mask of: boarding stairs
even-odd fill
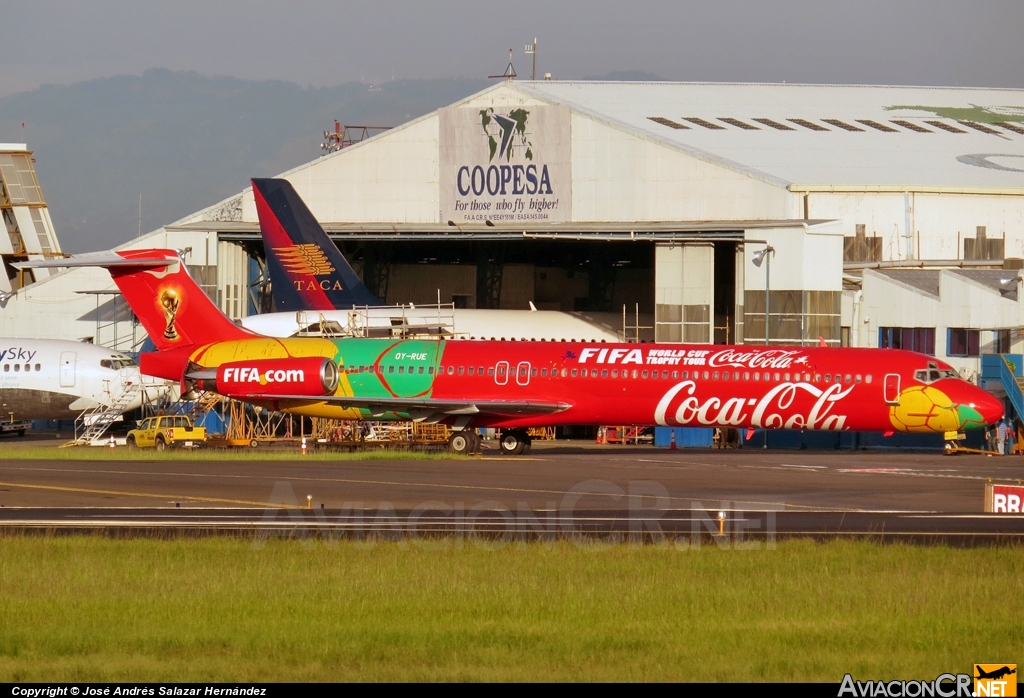
[[[62,445],[62,447],[95,444],[115,422],[119,421],[123,414],[139,395],[141,390],[141,384],[137,381],[132,381],[122,378],[116,388],[106,390],[112,399],[109,404],[100,403],[83,411],[76,420],[76,438],[72,441]],[[83,430],[81,434],[77,433],[79,423],[83,425]]]
[[[1005,355],[997,354],[987,354],[981,356],[981,375],[980,384],[982,388],[1000,397],[1008,399],[1016,414],[1019,419],[1024,419],[1024,375],[1015,375],[1019,370],[1015,371]]]

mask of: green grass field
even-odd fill
[[[487,550],[465,541],[434,551],[390,542],[367,546],[274,540],[257,550],[248,540],[224,538],[170,540],[11,536],[0,538],[0,681],[143,681],[534,680],[839,681],[847,671],[857,678],[933,678],[941,672],[969,671],[973,662],[1018,662],[1024,640],[1019,610],[1024,584],[1024,556],[1019,548],[959,549],[843,542],[786,541],[773,550],[677,550],[652,546],[587,549],[569,543],[513,545]]]
[[[29,459],[100,461],[171,461],[284,460],[437,460],[466,459],[472,456],[459,456],[443,450],[428,451],[410,451],[381,447],[357,452],[312,450],[304,457],[298,448],[277,447],[206,449],[189,450],[185,449],[159,452],[152,448],[130,450],[125,447],[114,448],[83,446],[60,448],[59,444],[47,445],[16,445],[9,442],[0,442],[0,460]]]

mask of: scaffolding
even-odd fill
[[[295,337],[346,338],[453,338],[457,336],[455,325],[454,304],[438,304],[429,305],[357,306],[346,312],[345,324],[320,312],[301,311],[295,314],[299,329]]]

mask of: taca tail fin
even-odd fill
[[[380,305],[381,301],[368,290],[290,183],[286,179],[258,178],[251,181],[271,278],[275,303],[277,311],[288,311],[348,309],[355,305]]]

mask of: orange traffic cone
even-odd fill
[[[670,441],[669,450],[677,450],[676,437],[674,428],[672,428],[670,434]]]

